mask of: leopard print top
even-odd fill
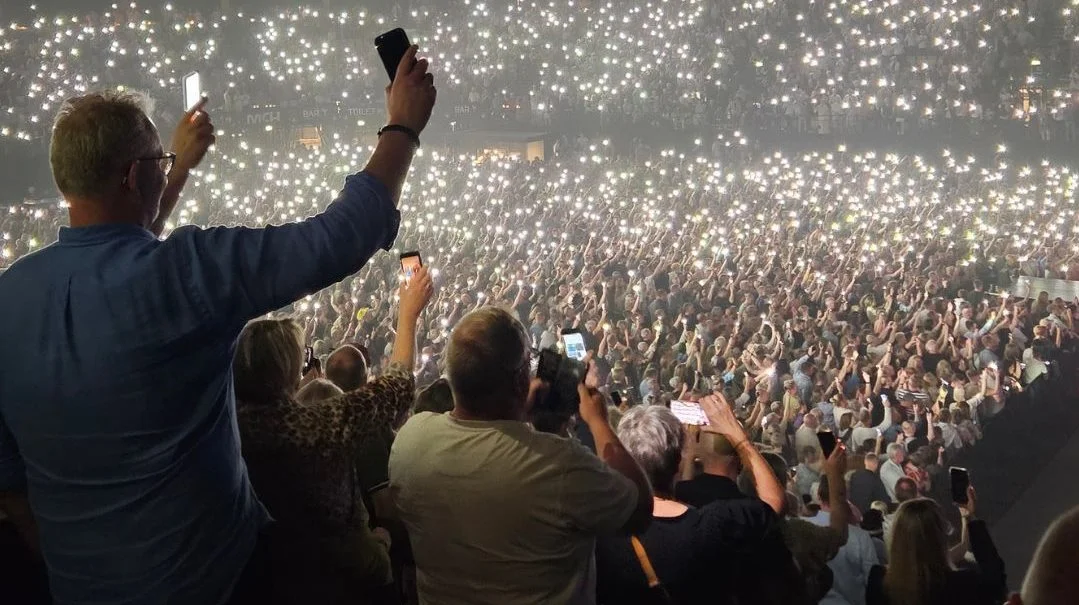
[[[321,534],[357,530],[364,531],[367,519],[353,471],[359,443],[365,438],[385,429],[413,403],[415,386],[412,372],[398,364],[392,364],[385,374],[359,389],[328,400],[304,404],[291,399],[265,402],[240,402],[237,408],[243,455],[256,494],[280,525],[299,527]]]

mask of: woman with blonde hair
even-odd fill
[[[242,452],[254,490],[275,521],[268,532],[270,573],[265,579],[276,604],[328,604],[369,602],[392,590],[388,534],[384,531],[371,532],[356,476],[356,454],[365,438],[388,430],[414,401],[414,342],[419,315],[432,296],[433,285],[427,271],[421,268],[401,290],[397,334],[389,367],[383,375],[357,389],[325,399],[309,393],[298,393],[305,357],[303,329],[293,320],[257,320],[245,327],[236,346],[233,366]]]
[[[948,542],[948,524],[939,505],[933,500],[920,498],[904,502],[896,513],[892,526],[887,568],[876,566],[870,573],[866,597],[866,605],[997,605],[1005,600],[1007,589],[1003,563],[996,550],[984,522],[975,519],[973,515],[976,501],[974,490],[970,487],[967,494],[968,503],[960,506],[963,526],[961,544],[950,549]],[[978,568],[956,568],[951,562],[961,560],[969,544]]]

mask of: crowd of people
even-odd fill
[[[0,30],[0,134],[23,141],[47,135],[49,116],[63,99],[111,81],[171,97],[182,75],[197,68],[229,113],[269,106],[327,107],[379,102],[383,71],[369,44],[390,23],[402,25],[444,69],[444,123],[502,118],[555,128],[577,115],[596,123],[657,125],[691,131],[763,129],[791,133],[853,133],[868,130],[899,133],[953,126],[962,132],[985,132],[1004,120],[1026,124],[1045,138],[1075,140],[1079,66],[1075,59],[1079,25],[1072,5],[1064,0],[968,2],[914,3],[816,2],[801,6],[774,0],[727,5],[697,1],[615,3],[589,0],[584,2],[416,3],[381,14],[361,8],[298,7],[286,10],[258,9],[200,14],[177,4],[119,3],[105,12],[72,15],[32,13],[31,20]]]
[[[669,603],[990,604],[1009,599],[1005,570],[979,512],[977,484],[956,497],[948,469],[1004,410],[1040,399],[1062,381],[1061,358],[1078,344],[1079,301],[1054,298],[1020,278],[1079,279],[1075,168],[1050,161],[1025,166],[1001,146],[982,157],[827,149],[748,154],[739,134],[674,150],[581,136],[563,139],[545,159],[418,148],[436,101],[514,109],[517,98],[545,124],[587,108],[694,129],[755,124],[798,131],[860,128],[863,120],[932,118],[1014,113],[1014,87],[1047,36],[1071,35],[1071,9],[1032,1],[1022,7],[884,4],[759,2],[727,7],[688,0],[642,6],[475,4],[455,13],[415,7],[384,18],[300,8],[270,16],[184,14],[176,7],[121,7],[102,15],[46,18],[2,31],[0,133],[30,147],[47,140],[60,199],[29,200],[0,210],[0,301],[15,312],[0,314],[0,526],[20,531],[0,549],[48,576],[48,587],[20,587],[14,602],[107,603]],[[386,95],[387,129],[326,126],[319,145],[284,145],[273,131],[222,125],[217,118],[250,104],[365,95],[383,104],[381,65],[353,42],[357,31],[383,32],[391,19],[414,28],[429,58],[411,48]],[[1052,527],[1014,605],[1071,602],[1079,592],[1056,571],[1075,565],[1065,546],[1076,533],[1074,513]],[[224,90],[182,115],[170,141],[153,125],[168,123],[130,88],[94,93],[109,82],[163,93],[195,65]],[[539,367],[570,329],[583,335],[585,357],[580,366],[561,357],[555,381]],[[1071,43],[1043,56],[1037,79],[1069,75]],[[1070,93],[1048,94],[1061,117],[1053,132],[1072,138]],[[404,274],[398,254],[415,249],[424,266]],[[675,414],[699,409],[699,423]]]

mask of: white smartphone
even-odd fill
[[[584,360],[587,353],[583,335],[580,331],[572,329],[567,329],[562,332],[562,338],[565,354],[568,357],[580,361]]]
[[[184,112],[189,111],[199,102],[203,94],[201,83],[201,78],[199,72],[195,71],[184,76],[182,80],[182,91]]]
[[[670,404],[670,410],[682,424],[700,426],[708,424],[707,418],[700,405],[692,402],[673,400]]]

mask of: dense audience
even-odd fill
[[[721,5],[698,0],[609,2],[587,0],[583,2],[419,2],[378,15],[366,8],[301,7],[197,14],[178,3],[118,3],[105,12],[73,15],[34,14],[33,20],[1,30],[0,134],[23,140],[46,136],[51,114],[63,99],[111,81],[170,95],[184,73],[198,68],[229,114],[267,105],[313,108],[378,104],[384,74],[369,44],[390,23],[403,25],[439,64],[445,76],[443,114],[462,125],[473,119],[508,119],[550,127],[576,115],[595,122],[662,125],[695,132],[760,128],[791,133],[849,133],[870,130],[898,133],[949,126],[964,132],[985,132],[1003,120],[1024,123],[1043,138],[1075,140],[1079,66],[1074,60],[1079,21],[1069,1],[912,3],[816,2],[798,6],[776,0]]]
[[[1003,565],[977,512],[977,491],[954,498],[948,468],[1005,409],[1039,397],[1060,379],[1059,356],[1076,345],[1076,304],[1029,286],[1030,278],[1079,279],[1074,167],[1055,164],[1015,165],[1004,146],[983,158],[834,149],[756,154],[734,145],[699,143],[693,153],[579,137],[561,140],[547,159],[417,148],[438,96],[551,125],[592,110],[698,130],[720,124],[824,132],[881,123],[1005,115],[1010,119],[1060,119],[1051,132],[1074,138],[1068,94],[1015,113],[1013,80],[1031,67],[1021,59],[1048,30],[1036,16],[1061,11],[1054,35],[1070,34],[1071,14],[1049,2],[1020,8],[907,5],[749,3],[731,7],[688,1],[642,6],[469,5],[457,13],[418,8],[393,20],[424,25],[431,64],[410,49],[386,95],[389,128],[371,140],[353,126],[328,125],[315,146],[287,146],[270,130],[220,126],[250,103],[328,103],[383,87],[374,53],[347,46],[345,35],[386,30],[384,18],[301,8],[276,15],[189,15],[172,6],[39,21],[2,31],[1,132],[29,146],[48,136],[53,174],[62,200],[27,200],[0,212],[0,297],[15,313],[0,314],[0,511],[13,523],[28,561],[46,566],[55,602],[370,603],[999,603],[1008,595]],[[162,141],[145,98],[129,91],[90,92],[113,80],[161,93],[195,65],[227,89],[179,117],[172,141]],[[1040,559],[1017,601],[1030,604],[1065,591]],[[559,358],[553,381],[544,369],[568,328],[584,335],[585,360]],[[1046,56],[1036,78],[1062,78],[1071,56]],[[403,276],[395,253],[419,249],[425,267]],[[676,414],[699,408],[700,424]],[[1075,533],[1067,519],[1052,531]]]

